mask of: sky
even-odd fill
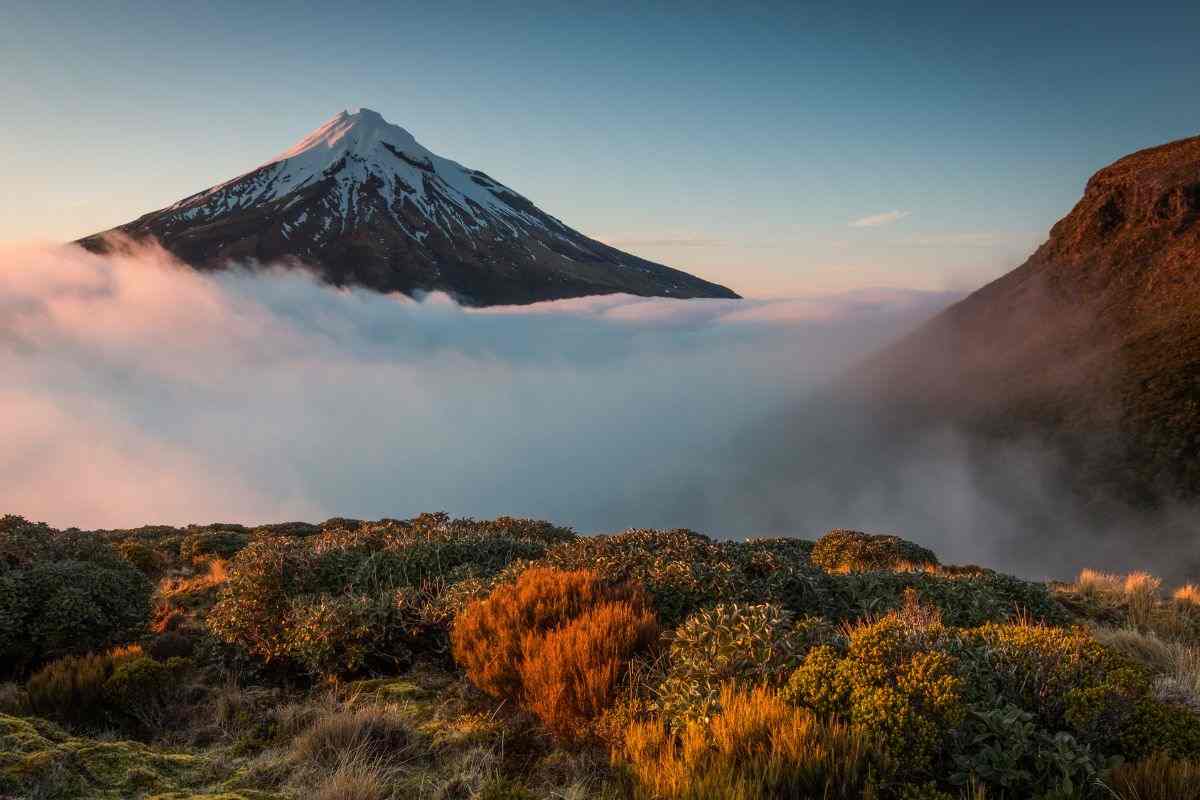
[[[568,224],[616,246],[765,299],[876,286],[959,291],[975,287],[1019,264],[1077,200],[1089,175],[1125,153],[1200,132],[1200,4],[1189,2],[1031,4],[982,2],[723,4],[420,3],[278,3],[0,2],[0,242],[64,241],[114,226],[264,163],[342,109],[374,108],[434,151],[495,176]]]

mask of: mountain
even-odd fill
[[[410,133],[365,107],[356,113],[340,113],[273,160],[252,171],[114,229],[79,241],[87,249],[103,252],[114,246],[113,232],[136,241],[152,237],[183,261],[201,269],[218,269],[232,262],[305,264],[333,285],[361,285],[384,292],[444,291],[471,305],[519,303],[618,292],[647,296],[737,298],[735,292],[686,273],[627,254],[573,230],[491,176],[436,155],[418,143]]]
[[[994,438],[1034,437],[1060,446],[1076,486],[1138,504],[1151,504],[1163,496],[1193,498],[1200,495],[1200,136],[1136,152],[1095,173],[1074,209],[1053,227],[1047,241],[1021,266],[965,298],[855,372],[848,381],[861,396],[889,398],[888,417],[914,427],[928,421],[955,421]]]

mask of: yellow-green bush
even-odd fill
[[[957,658],[941,650],[947,634],[939,623],[923,627],[912,625],[897,615],[889,615],[874,623],[860,626],[850,632],[844,654],[829,645],[814,648],[788,681],[785,697],[828,717],[836,716],[848,720],[856,729],[869,737],[884,754],[900,763],[915,776],[928,773],[945,756],[952,732],[965,717],[966,709]]]
[[[810,554],[812,563],[830,572],[846,572],[879,571],[901,568],[917,568],[937,566],[939,562],[935,554],[926,548],[893,535],[876,535],[845,529],[834,529],[818,539]]]

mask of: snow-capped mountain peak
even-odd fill
[[[297,260],[314,267],[334,283],[358,283],[382,290],[414,291],[440,288],[474,303],[513,302],[619,291],[664,296],[736,296],[729,290],[611,248],[574,231],[489,175],[432,153],[403,128],[386,121],[378,112],[363,107],[354,112],[342,111],[270,161],[252,171],[120,227],[121,232],[135,238],[153,236],[187,262],[216,267],[237,259],[261,261]],[[85,246],[103,249],[103,238],[84,239]]]

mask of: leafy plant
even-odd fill
[[[1099,772],[1088,748],[1080,744],[1069,734],[1062,732],[1052,734],[1036,726],[1033,715],[1011,704],[996,708],[971,710],[966,724],[958,734],[959,740],[953,760],[956,769],[949,781],[957,786],[986,785],[991,796],[998,798],[1031,798],[1035,800],[1063,799],[1086,796],[1097,784]]]
[[[748,688],[761,684],[777,685],[797,666],[810,646],[832,635],[832,629],[819,618],[807,618],[797,623],[792,614],[772,604],[734,604],[720,605],[694,613],[672,634],[666,676],[657,689],[658,707],[668,720],[708,719],[715,710],[722,686],[731,681]]]
[[[53,657],[99,649],[132,638],[147,624],[151,586],[145,575],[98,535],[72,530],[59,532],[41,524],[32,524],[19,517],[8,516],[0,520],[0,666],[0,672],[20,673]]]

